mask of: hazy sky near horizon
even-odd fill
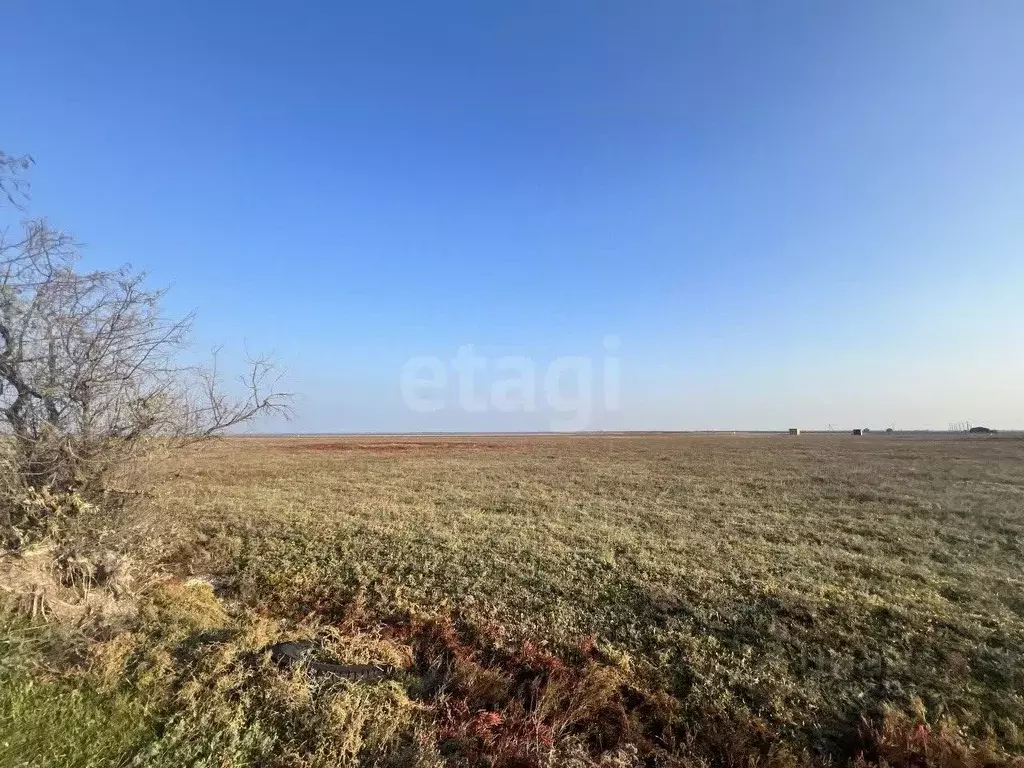
[[[298,392],[299,419],[283,431],[533,430],[550,428],[589,392],[583,427],[614,429],[760,429],[846,427],[944,428],[953,420],[1024,429],[1024,2],[646,2],[208,3],[16,2],[6,4],[0,149],[34,154],[32,209],[86,242],[85,265],[104,268],[127,261],[149,270],[153,283],[173,286],[167,302],[173,313],[197,309],[197,345],[273,351],[289,368],[287,385]],[[535,411],[501,410],[495,387],[531,371],[506,356],[528,359],[535,377]],[[409,410],[408,376],[445,379],[427,398],[438,410]],[[480,361],[468,396],[453,360],[467,344]]]

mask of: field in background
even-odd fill
[[[674,756],[727,764],[786,764],[797,755],[846,761],[871,748],[884,758],[886,738],[905,752],[932,735],[1019,754],[1024,747],[1024,504],[1024,440],[1012,438],[670,435],[247,438],[222,441],[181,465],[158,500],[162,515],[186,533],[169,567],[215,586],[214,619],[187,620],[166,660],[122,669],[156,669],[201,700],[201,686],[169,671],[185,647],[206,643],[239,675],[231,643],[253,653],[274,639],[315,637],[336,661],[391,663],[408,671],[399,683],[349,684],[330,728],[342,728],[350,759],[371,763],[387,753],[395,764],[497,764],[630,765],[640,759],[668,764]],[[282,765],[315,764],[316,734],[231,747],[251,761],[273,756]],[[906,732],[868,740],[864,730],[882,721],[886,704],[907,715]],[[194,738],[203,730],[201,706],[173,720]],[[257,711],[273,698],[259,698],[242,718],[273,730]],[[558,745],[571,745],[579,754],[551,758]],[[280,756],[303,743],[303,761]],[[380,712],[395,732],[380,733]]]

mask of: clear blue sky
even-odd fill
[[[87,242],[86,264],[101,267],[131,261],[171,288],[171,311],[198,310],[197,344],[272,350],[289,368],[289,385],[300,393],[298,421],[288,431],[357,431],[546,429],[550,422],[544,391],[538,390],[538,413],[466,412],[451,385],[438,412],[412,413],[402,400],[401,373],[408,359],[429,354],[447,362],[469,343],[488,368],[475,384],[488,395],[500,355],[527,356],[542,375],[559,355],[586,356],[601,370],[608,335],[619,339],[620,402],[611,413],[594,406],[590,428],[823,428],[825,424],[944,428],[956,419],[1024,429],[1024,4],[1017,2],[487,2],[367,3],[15,2],[5,4],[0,148],[35,155],[32,208]]]

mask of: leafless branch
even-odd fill
[[[34,164],[34,160],[30,155],[13,156],[0,151],[0,196],[4,197],[9,203],[19,208],[23,207],[28,195],[28,182],[20,175]]]

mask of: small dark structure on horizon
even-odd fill
[[[863,434],[863,430],[859,428],[855,428],[852,432],[854,436],[860,436]]]
[[[995,434],[997,430],[992,429],[982,426],[975,426],[968,429],[969,434]]]

